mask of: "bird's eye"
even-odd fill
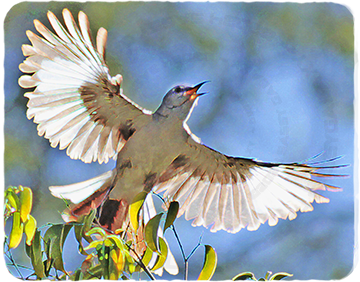
[[[180,86],[178,86],[174,88],[174,92],[179,93],[183,90],[182,89]]]

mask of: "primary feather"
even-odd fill
[[[55,32],[54,34],[41,23],[35,19],[34,26],[41,36],[37,35],[30,31],[26,33],[32,45],[23,45],[23,54],[28,57],[19,67],[22,72],[32,74],[20,76],[19,85],[24,88],[35,88],[34,92],[29,92],[24,95],[29,98],[27,115],[29,119],[34,118],[34,122],[38,124],[38,133],[48,139],[52,147],[67,148],[67,154],[74,159],[80,159],[87,163],[95,161],[107,163],[110,158],[115,158],[133,132],[148,122],[148,117],[151,112],[140,107],[123,94],[121,89],[122,75],[111,77],[105,61],[105,52],[107,36],[107,31],[103,28],[99,29],[96,39],[96,47],[92,44],[90,28],[87,16],[83,12],[79,13],[79,29],[69,10],[63,9],[63,16],[66,29],[52,12],[48,12],[48,18]]]

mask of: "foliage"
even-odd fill
[[[284,272],[280,272],[272,275],[271,276],[272,272],[268,271],[265,276],[266,277],[262,278],[256,279],[255,275],[251,272],[244,272],[240,273],[231,279],[234,281],[241,280],[247,280],[262,281],[281,280],[287,277],[291,277],[294,275]]]
[[[10,187],[5,191],[4,216],[6,222],[10,218],[12,218],[12,228],[10,234],[8,238],[8,245],[9,249],[15,249],[19,245],[24,233],[26,236],[26,244],[30,245],[33,238],[35,234],[37,224],[35,218],[30,215],[32,207],[32,190],[27,187],[18,186],[20,187]]]
[[[164,235],[167,230],[172,230],[181,250],[185,267],[184,274],[184,280],[188,279],[188,262],[199,247],[203,246],[205,250],[203,266],[197,280],[210,280],[215,272],[217,264],[217,253],[213,247],[201,243],[202,237],[190,253],[186,256],[174,225],[179,208],[178,202],[170,202],[166,211],[156,212],[151,194],[139,193],[135,198],[129,209],[129,216],[130,224],[124,229],[119,229],[114,232],[105,229],[98,224],[97,212],[94,208],[89,214],[84,215],[75,222],[53,224],[37,227],[36,221],[30,214],[32,209],[33,195],[31,188],[19,186],[20,187],[9,187],[5,192],[4,215],[5,223],[12,218],[10,234],[5,240],[5,255],[10,262],[7,266],[14,266],[20,279],[28,279],[34,275],[36,279],[69,280],[88,280],[92,279],[123,280],[134,279],[135,274],[145,273],[149,279],[155,280],[154,274],[161,276],[164,269],[172,275],[178,274],[178,267],[172,255]],[[73,229],[78,246],[78,252],[85,257],[82,262],[81,267],[72,272],[64,270],[63,249],[69,233]],[[11,251],[20,245],[24,233],[26,235],[25,248],[26,254],[30,258],[31,268],[18,265],[14,260]],[[258,281],[273,280],[279,280],[293,275],[283,272],[277,273],[271,276],[271,271]],[[233,280],[257,280],[252,272],[243,272],[234,277]],[[21,268],[33,271],[27,278],[22,275]],[[157,195],[161,200],[165,203],[161,196]]]
[[[104,229],[97,224],[98,221],[95,210],[73,222],[60,224],[50,224],[45,227],[36,228],[36,221],[30,214],[32,206],[32,192],[30,188],[25,188],[21,187],[11,187],[3,192],[3,226],[5,226],[8,219],[12,218],[13,222],[10,235],[6,236],[5,229],[3,229],[3,254],[12,259],[11,250],[17,248],[21,241],[24,232],[26,236],[26,253],[30,259],[36,279],[45,278],[52,280],[86,281],[91,280],[117,281],[121,278],[125,281],[130,280],[134,272],[145,272],[152,281],[156,281],[153,272],[161,276],[163,268],[172,274],[178,274],[178,269],[163,234],[167,229],[171,229],[175,220],[179,207],[178,203],[170,203],[168,211],[156,214],[152,201],[147,202],[147,215],[144,206],[146,193],[139,193],[130,207],[129,215],[131,223],[127,228],[117,230],[113,232]],[[82,264],[81,268],[72,273],[67,272],[64,267],[63,256],[63,249],[65,241],[72,228],[74,228],[75,237],[78,243],[78,249],[81,254],[86,256]],[[210,279],[213,273],[208,273],[204,268],[202,272]],[[211,265],[212,261],[206,258],[207,264]],[[167,266],[167,262],[176,265]]]
[[[53,184],[66,174],[82,174],[90,168],[78,162],[70,166],[70,161],[64,165],[63,160],[53,162],[54,153],[62,158],[65,153],[52,150],[46,140],[37,137],[35,126],[24,115],[26,101],[16,82],[19,75],[17,65],[22,59],[20,45],[25,42],[25,29],[30,28],[33,18],[44,19],[46,9],[59,12],[65,5],[73,10],[85,9],[93,21],[92,26],[94,31],[100,26],[109,27],[118,38],[109,44],[108,57],[111,71],[126,72],[128,93],[143,93],[148,94],[148,89],[152,89],[150,97],[163,93],[165,85],[170,85],[176,80],[196,79],[190,69],[198,70],[197,60],[201,62],[200,66],[206,69],[206,79],[214,80],[212,70],[221,86],[215,105],[222,105],[226,109],[235,103],[237,93],[242,100],[247,95],[257,101],[261,91],[250,91],[252,79],[244,75],[245,79],[239,79],[242,73],[267,72],[278,78],[277,71],[279,62],[285,58],[287,70],[297,66],[296,58],[300,57],[305,66],[314,66],[315,71],[305,68],[305,72],[299,70],[295,80],[305,77],[311,80],[323,82],[323,88],[301,82],[306,87],[313,87],[305,97],[307,102],[319,92],[329,98],[308,106],[320,112],[327,111],[327,105],[336,105],[334,118],[346,123],[349,118],[359,115],[355,82],[356,73],[348,69],[342,72],[344,64],[343,55],[354,54],[351,58],[358,62],[359,44],[353,44],[359,37],[355,33],[359,24],[355,17],[349,18],[338,9],[340,2],[325,1],[271,2],[231,2],[205,6],[168,5],[163,2],[119,1],[38,1],[19,1],[9,9],[4,10],[4,55],[6,68],[4,89],[3,182],[9,185],[20,176],[19,182],[44,188],[49,183]],[[312,252],[331,259],[332,264],[318,258],[317,275],[321,276],[342,264],[337,257],[339,241],[350,236],[342,236],[347,229],[340,226],[338,222],[322,233],[322,238],[332,237],[325,246],[323,252]],[[50,199],[48,194],[38,198],[40,211],[51,206],[55,216],[59,207],[54,208],[55,200]],[[326,147],[330,138],[337,138],[337,148],[343,144],[336,131],[325,132]],[[289,235],[294,247],[299,240],[296,228],[289,228]],[[207,47],[208,54],[193,50],[203,50],[205,46],[195,44],[211,41],[215,40],[215,48]],[[249,248],[252,252],[247,260],[249,264],[258,261],[257,248]],[[346,227],[355,218],[354,213],[347,213],[341,224]],[[69,166],[69,170],[52,168],[52,174],[44,167],[60,162],[64,168]],[[291,145],[295,153],[301,151],[307,143],[296,142]],[[320,119],[312,119],[311,128],[322,128],[324,121]],[[209,64],[220,60],[225,66],[227,71]],[[216,111],[207,105],[208,117],[216,117]],[[333,3],[337,7],[319,11],[318,6],[329,6]],[[203,127],[209,118],[202,117],[197,120]],[[144,57],[139,46],[143,46],[147,54],[156,58]],[[197,28],[195,33],[187,25],[191,20]],[[255,50],[244,55],[241,49],[248,44],[248,50]],[[322,68],[320,54],[325,54],[327,59]],[[289,244],[288,240],[281,240],[275,235],[278,244]],[[280,40],[270,31],[273,27],[281,36]],[[176,52],[171,46],[179,46],[185,52]],[[185,67],[188,59],[194,64],[193,68]],[[163,75],[158,65],[154,66],[157,60],[165,70]],[[293,90],[300,87],[293,87],[287,96],[297,95]],[[247,151],[248,155],[253,148],[253,138]],[[332,115],[325,117],[325,123],[331,122]],[[246,101],[246,109],[251,108],[251,101]],[[278,262],[285,261],[280,251]],[[270,74],[267,78],[271,85],[274,81]],[[309,264],[309,260],[300,259],[302,264]],[[231,31],[230,40],[226,40],[228,34],[227,30]],[[337,51],[341,52],[340,56],[331,55]],[[146,71],[148,65],[155,71]],[[334,205],[334,214],[340,214]],[[184,78],[184,70],[190,75]],[[214,146],[219,143],[215,136]],[[319,248],[318,244],[308,244],[315,247]],[[55,217],[48,216],[51,222]],[[213,95],[219,90],[214,88]],[[284,152],[279,148],[280,156]],[[9,218],[9,227],[13,218]],[[230,46],[240,51],[235,52]],[[250,125],[255,121],[250,118]],[[288,118],[291,123],[292,114]],[[141,54],[139,61],[135,60]],[[335,64],[335,74],[332,70]],[[286,80],[286,75],[280,75]]]

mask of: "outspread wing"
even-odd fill
[[[38,132],[40,136],[44,135],[50,142],[52,147],[67,148],[67,154],[74,159],[80,159],[87,163],[98,160],[99,163],[106,162],[111,158],[116,156],[130,136],[140,127],[150,120],[150,111],[141,108],[123,94],[121,86],[122,78],[119,74],[111,78],[104,58],[107,32],[104,28],[100,28],[97,34],[96,42],[97,48],[93,45],[87,16],[83,12],[79,12],[79,28],[69,10],[63,9],[63,16],[66,29],[59,21],[53,13],[48,12],[48,18],[55,32],[53,33],[37,20],[34,21],[35,28],[42,36],[38,36],[27,30],[27,35],[32,45],[22,45],[23,54],[28,58],[19,67],[21,71],[33,75],[22,75],[19,80],[19,85],[24,88],[35,88],[34,92],[29,92],[24,95],[29,98],[27,114],[28,119],[34,118],[34,122],[38,124]]]
[[[174,200],[178,201],[180,205],[179,216],[185,213],[186,220],[194,219],[193,226],[206,226],[212,225],[211,231],[215,232],[222,229],[234,233],[245,227],[249,230],[257,230],[262,223],[267,222],[272,226],[277,224],[279,218],[292,220],[297,217],[296,211],[304,212],[314,210],[311,204],[314,200],[318,203],[326,203],[330,200],[314,191],[328,189],[339,190],[340,188],[327,185],[312,179],[312,176],[321,177],[334,176],[315,172],[326,167],[313,167],[305,164],[293,163],[288,164],[264,163],[249,159],[229,157],[198,143],[189,138],[182,151],[166,170],[160,175],[157,185],[153,191],[157,193],[162,193],[166,202]]]

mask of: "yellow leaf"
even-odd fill
[[[109,276],[109,280],[118,280],[119,276],[118,273],[117,273],[113,271],[109,270],[110,271]]]
[[[161,253],[159,254],[155,264],[151,270],[154,271],[160,268],[164,265],[167,258],[168,252],[168,247],[164,239],[160,237],[159,238],[159,248]]]
[[[284,278],[288,277],[292,277],[293,275],[294,274],[290,274],[285,272],[278,272],[280,273],[276,273],[269,278],[269,280],[282,280]]]
[[[144,265],[147,266],[148,266],[148,265],[150,262],[152,258],[154,252],[149,248],[146,248],[145,252],[141,260]]]
[[[14,212],[13,217],[13,221],[12,228],[10,233],[9,242],[9,248],[12,249],[16,248],[20,243],[22,238],[23,230],[23,224],[21,221],[21,219],[20,212],[16,211],[18,212]]]
[[[122,241],[119,237],[120,236],[112,235],[108,235],[107,238],[108,240],[112,241],[113,244],[116,244],[117,247],[122,250],[124,249],[124,245]]]
[[[107,259],[108,263],[108,268],[109,280],[118,280],[120,273],[116,265],[117,261],[117,257],[116,250],[113,248],[112,247],[109,251],[109,257],[106,258],[107,253],[106,255],[105,253],[105,258]],[[106,276],[103,277],[106,278]]]
[[[20,209],[20,213],[22,222],[28,221],[27,220],[32,208],[32,198],[33,198],[31,189],[27,187],[24,187],[22,191],[20,193],[20,205],[21,203]]]
[[[15,211],[18,211],[20,204],[19,198],[18,197],[14,191],[10,186],[6,191],[5,194],[5,200],[11,207],[15,209]]]
[[[112,247],[114,244],[115,243],[111,240],[107,238],[104,240],[104,245],[107,247]]]
[[[29,219],[25,222],[24,227],[24,232],[26,235],[26,243],[27,245],[31,245],[31,243],[35,234],[37,223],[34,217],[30,215],[29,214]]]
[[[139,192],[134,198],[134,199],[129,208],[129,212],[130,222],[132,227],[136,232],[138,228],[139,214],[144,202],[147,195],[147,193],[145,192]]]
[[[118,272],[121,272],[123,270],[125,263],[125,256],[123,252],[120,249],[116,248],[115,248],[110,251],[110,256],[114,263],[116,268],[117,268]]]
[[[101,240],[96,240],[98,241],[92,241],[89,245],[84,248],[84,250],[88,250],[92,248],[96,248],[99,244],[103,244],[105,242]]]
[[[107,236],[106,232],[101,228],[99,227],[95,227],[93,228],[84,234],[87,236],[93,235],[96,234],[100,235],[104,240]]]
[[[257,280],[255,276],[252,272],[243,272],[241,273],[240,273],[231,279],[234,281],[241,280]]]
[[[205,245],[205,255],[203,267],[197,280],[210,280],[212,277],[215,271],[217,264],[217,255],[214,249],[209,245]]]

